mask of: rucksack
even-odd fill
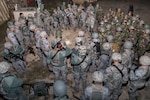
[[[34,95],[37,96],[45,96],[49,94],[48,91],[48,87],[45,82],[41,81],[42,82],[37,82],[33,84],[32,89],[33,87]]]

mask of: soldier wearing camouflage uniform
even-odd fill
[[[4,58],[11,62],[15,70],[20,74],[27,72],[26,71],[26,63],[23,58],[24,50],[20,45],[13,45],[9,42],[6,42],[4,45],[5,48],[3,54]]]
[[[129,70],[127,71],[129,71],[133,63],[134,53],[132,49],[133,45],[132,42],[128,41],[125,41],[124,46],[124,52],[122,54],[122,63],[124,66],[125,67]]]
[[[72,52],[70,48],[67,47],[65,41],[62,40],[61,32],[57,32],[55,33],[59,33],[61,34],[56,34],[56,39],[51,41],[52,45],[52,50],[48,53],[47,62],[50,70],[53,70],[53,72],[55,75],[55,81],[59,79],[60,73],[62,73],[63,80],[66,82],[67,82],[67,71],[68,73],[67,68],[67,58],[71,53]]]
[[[109,93],[109,89],[107,87],[103,86],[104,77],[103,73],[99,71],[95,71],[92,76],[93,83],[89,86],[87,87],[86,88],[82,96],[81,100],[110,100]]]
[[[91,55],[92,61],[92,65],[90,67],[90,71],[92,72],[97,69],[98,65],[99,66],[98,62],[99,62],[100,48],[100,41],[98,37],[99,37],[98,34],[99,33],[92,33],[92,38],[93,38],[91,42],[88,47],[89,53],[90,57]]]
[[[86,85],[87,76],[87,72],[89,68],[89,66],[91,63],[91,59],[89,55],[87,55],[87,50],[85,45],[81,45],[78,49],[77,51],[73,51],[72,55],[71,56],[71,63],[73,67],[73,71],[75,82],[75,91],[78,92],[79,92],[79,88],[80,78],[82,79],[82,86],[83,90],[85,89]]]
[[[18,78],[14,75],[10,74],[9,71],[10,65],[6,62],[2,61],[4,62],[0,62],[0,94],[2,98],[3,96],[3,99],[8,100],[27,100],[26,94],[25,96],[22,86],[23,82],[23,80],[19,78]]]
[[[102,45],[103,49],[101,51],[100,59],[100,63],[97,69],[99,71],[104,72],[105,71],[108,66],[109,68],[109,62],[111,55],[111,45],[107,42]]]
[[[129,92],[128,90],[129,94],[129,100],[138,100],[137,97],[138,96],[137,91],[145,86],[146,79],[147,80],[150,76],[150,59],[149,57],[144,55],[145,56],[141,56],[139,60],[139,61],[141,65],[141,66],[136,69],[134,68],[137,68],[132,66],[132,68],[129,75],[130,77],[131,83],[130,81]]]
[[[40,42],[40,48],[42,55],[42,59],[43,65],[44,67],[48,67],[47,64],[47,60],[48,54],[50,51],[50,45],[48,40],[48,36],[46,32],[44,31],[43,30],[40,34],[40,39],[41,37]]]
[[[120,53],[113,53],[112,56],[112,58],[111,58],[113,62],[112,62],[111,66],[108,67],[105,72],[105,80],[106,78],[105,82],[105,86],[109,88],[111,100],[118,100],[119,96],[121,95],[121,91],[122,83],[126,82],[128,79],[128,73],[127,68],[122,65],[121,62],[122,58]]]

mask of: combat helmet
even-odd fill
[[[149,66],[150,64],[150,57],[149,57],[145,55],[141,56],[139,60],[140,64],[147,66]]]
[[[99,37],[98,33],[92,33],[92,37],[93,39],[97,39]]]
[[[4,47],[7,49],[9,49],[13,46],[10,42],[6,42],[4,45]]]
[[[103,82],[104,78],[103,73],[99,71],[95,71],[92,76],[92,80],[95,82],[101,82],[99,83]]]
[[[78,33],[78,37],[79,36],[83,37],[85,33],[83,32],[85,31],[79,31]]]
[[[10,66],[7,62],[3,61],[1,62],[0,63],[0,74],[4,74],[4,73],[8,72],[8,71],[10,67]]]
[[[133,47],[133,43],[130,41],[125,41],[124,46],[125,49],[131,49]]]
[[[122,59],[121,54],[119,53],[113,53],[112,56],[112,60],[115,61],[119,61],[119,63]]]
[[[60,98],[65,96],[66,94],[67,96],[67,87],[65,83],[63,83],[65,82],[61,80],[57,80],[56,82],[55,80],[53,87],[55,97],[56,96]]]
[[[111,47],[110,43],[107,42],[102,45],[102,46],[104,50],[110,50],[111,48]]]
[[[108,42],[110,42],[115,38],[111,35],[107,35],[107,37],[106,37]]]

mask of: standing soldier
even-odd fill
[[[90,67],[90,71],[92,72],[98,68],[95,68],[99,66],[99,56],[101,52],[100,51],[100,42],[99,38],[98,33],[93,33],[92,36],[93,39],[92,39],[91,43],[90,43],[88,48],[90,56],[92,57],[92,65]]]
[[[147,56],[141,56],[139,60],[139,61],[141,65],[141,66],[137,68],[139,69],[134,69],[134,68],[131,70],[129,75],[130,77],[131,83],[130,81],[129,94],[129,100],[138,100],[137,95],[137,91],[145,86],[146,79],[147,80],[150,76],[150,65],[149,67],[150,63],[150,58]]]
[[[109,68],[109,62],[111,55],[111,45],[107,42],[102,45],[103,49],[101,51],[100,59],[100,63],[97,69],[99,71],[104,72],[105,71],[108,66]]]
[[[112,56],[112,64],[107,68],[105,73],[106,77],[105,83],[106,87],[108,87],[110,91],[111,99],[114,100],[118,100],[118,99],[121,94],[121,89],[123,81],[127,81],[128,77],[128,72],[126,67],[125,67],[121,64],[122,58],[120,53],[113,53]]]
[[[50,45],[48,40],[48,36],[46,32],[44,31],[43,30],[40,34],[41,39],[40,40],[40,48],[42,55],[43,66],[46,68],[47,66],[48,68],[47,64],[47,60],[48,54],[50,51]]]
[[[86,24],[86,20],[87,14],[83,8],[81,11],[80,17],[81,15],[80,19],[81,23],[81,27],[84,31],[85,30]]]
[[[30,37],[32,44],[35,44],[35,33],[36,25],[33,24],[29,26],[30,33]]]
[[[24,45],[26,51],[30,46],[30,32],[28,26],[23,26],[22,30],[24,39],[24,43],[25,47]]]
[[[9,27],[9,31],[7,35],[9,41],[14,45],[19,45],[19,41],[18,43],[16,36],[15,35],[15,27],[16,26],[12,25],[10,26]]]
[[[82,78],[82,84],[83,92],[84,90],[86,86],[87,81],[86,83],[87,77],[87,72],[89,68],[89,66],[91,63],[91,59],[89,55],[87,55],[87,50],[85,45],[81,45],[78,49],[76,53],[74,51],[72,54],[71,59],[71,63],[73,67],[73,71],[75,82],[75,91],[78,92],[79,92],[79,86],[80,78]]]
[[[87,87],[86,88],[82,97],[81,100],[110,100],[109,93],[109,89],[107,87],[103,86],[104,77],[103,73],[99,71],[95,71],[92,76],[93,83],[89,86]]]
[[[20,22],[16,21],[15,24],[15,36],[18,41],[19,45],[23,47],[24,49],[23,37],[22,30],[21,32],[20,27],[21,29],[20,24],[21,26]]]
[[[89,15],[86,21],[86,22],[88,29],[89,35],[91,36],[94,31],[95,20],[94,13],[92,12],[90,13],[89,14]]]
[[[134,53],[132,49],[133,45],[132,42],[128,41],[125,41],[124,46],[124,52],[122,54],[122,63],[124,66],[125,67],[128,69],[128,73],[133,63]]]
[[[53,68],[53,72],[55,75],[55,81],[59,79],[60,73],[62,73],[63,80],[66,82],[67,82],[67,58],[71,53],[72,52],[70,48],[67,47],[65,41],[61,40],[57,41],[56,39],[56,41],[52,41],[52,47],[53,49],[49,52],[47,60],[47,62],[49,66],[50,68],[51,66],[50,71],[52,67]]]

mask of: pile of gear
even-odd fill
[[[20,16],[18,20],[14,22],[8,22],[8,27],[6,31],[8,40],[4,45],[4,50],[3,55],[4,59],[12,64],[13,68],[20,74],[26,73],[27,69],[27,65],[24,58],[28,53],[28,49],[34,55],[38,55],[42,61],[43,67],[47,68],[54,73],[55,77],[54,89],[54,93],[56,97],[56,100],[67,100],[67,88],[66,86],[67,82],[68,66],[67,59],[70,58],[70,64],[72,68],[75,84],[74,90],[79,93],[80,89],[80,77],[82,80],[82,89],[81,100],[118,100],[122,92],[122,86],[129,84],[129,89],[128,91],[130,100],[136,100],[137,95],[137,90],[142,88],[150,86],[150,57],[143,54],[150,51],[150,29],[149,25],[145,24],[139,15],[133,16],[130,11],[127,15],[119,8],[116,10],[108,9],[110,10],[104,12],[102,8],[97,4],[95,7],[91,4],[85,8],[81,3],[78,7],[75,3],[66,5],[64,1],[61,6],[59,6],[51,13],[46,9],[39,7],[33,17],[30,13],[26,18],[23,13],[20,13]],[[1,88],[3,92],[7,92],[2,94],[6,99],[11,100],[8,98],[15,98],[18,100],[26,100],[26,98],[21,87],[22,83],[18,78],[19,82],[13,84],[14,81],[7,75],[5,80],[5,75],[8,71],[9,64],[5,62],[1,62],[0,65],[1,84]],[[75,32],[79,29],[78,35],[75,39],[75,44],[74,48],[69,48],[66,43],[63,36],[62,31],[64,30],[68,30],[72,28]],[[87,86],[87,77],[89,73],[93,73],[92,77],[93,81],[92,85]],[[49,40],[47,39],[51,36],[56,38],[51,39],[51,45]],[[90,41],[84,36],[88,34]],[[60,80],[60,74],[62,74],[62,80]],[[14,87],[18,90],[14,90],[10,87]],[[9,92],[9,88],[11,88],[13,92]],[[36,51],[35,53],[33,47],[36,47]],[[23,98],[25,99],[18,99]]]

